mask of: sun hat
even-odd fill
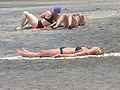
[[[61,6],[59,5],[54,5],[53,8],[53,13],[57,14],[61,13]]]

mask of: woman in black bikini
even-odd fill
[[[25,57],[73,57],[78,56],[93,55],[98,55],[102,54],[102,49],[99,47],[94,47],[90,48],[84,47],[74,47],[76,48],[72,47],[61,47],[59,48],[46,50],[42,50],[38,52],[32,52],[27,50],[23,48],[24,49],[17,49],[16,51],[17,55],[19,55]]]
[[[41,14],[40,17],[41,19],[40,20],[32,14],[26,11],[24,11],[22,17],[22,21],[19,27],[18,27],[14,30],[19,30],[24,29],[24,25],[25,27],[29,22],[31,24],[32,28],[45,28],[50,25],[54,22],[56,21],[56,19],[60,16],[58,15],[61,11],[61,7],[59,5],[55,5],[57,6],[54,6],[53,11],[47,11]]]

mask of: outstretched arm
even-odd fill
[[[44,26],[44,28],[40,28],[37,30],[48,30],[52,29],[52,25],[48,25],[50,26]]]
[[[53,56],[54,58],[61,57],[72,57],[74,55],[72,54],[57,54]]]
[[[88,53],[84,51],[81,51],[83,52],[79,52],[74,54],[57,54],[54,56],[52,56],[56,58],[57,57],[72,57],[79,56],[83,56],[88,55]]]
[[[52,27],[56,25],[57,22],[53,22],[52,24],[47,27]]]

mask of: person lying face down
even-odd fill
[[[27,50],[23,48],[21,49],[17,49],[16,51],[17,55],[19,55],[25,57],[73,57],[78,56],[93,55],[98,55],[102,54],[102,49],[99,47],[94,47],[90,48],[84,47],[62,47],[53,49],[46,50],[42,50],[38,52],[32,52]]]
[[[19,27],[15,28],[15,30],[19,30],[24,29],[24,28],[28,23],[31,24],[32,29],[33,28],[42,28],[46,27],[50,25],[55,21],[57,20],[55,19],[59,17],[58,13],[59,14],[61,11],[61,7],[58,5],[56,5],[54,6],[52,11],[46,11],[40,15],[40,18],[42,19],[39,19],[35,16],[29,12],[28,11],[24,11],[22,17],[21,23]]]
[[[77,28],[79,26],[84,26],[85,24],[85,19],[83,15],[79,13],[80,14],[67,14],[65,13],[60,16],[54,26],[54,23],[52,27],[54,29],[56,29],[62,22],[64,24],[64,28],[72,29],[73,28]]]

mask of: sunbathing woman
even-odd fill
[[[57,28],[62,22],[64,24],[64,28],[72,29],[73,28],[78,28],[76,27],[85,25],[85,19],[83,15],[79,14],[69,14],[63,13],[65,14],[62,14],[55,24],[55,25],[52,26],[53,29]]]
[[[102,49],[99,47],[94,47],[90,48],[84,47],[61,47],[59,48],[46,50],[42,50],[38,52],[33,52],[23,49],[25,48],[21,49],[17,49],[16,51],[17,55],[19,55],[25,57],[73,57],[78,56],[93,55],[98,55],[102,54]]]
[[[26,11],[24,11],[22,17],[22,21],[19,27],[16,28],[16,30],[24,29],[24,25],[25,27],[29,22],[31,24],[32,28],[42,28],[46,27],[50,25],[55,21],[56,21],[56,18],[60,15],[58,15],[61,11],[61,7],[59,5],[55,5],[57,6],[54,6],[53,11],[47,11],[41,14],[40,17],[41,19],[40,20],[32,14]]]

